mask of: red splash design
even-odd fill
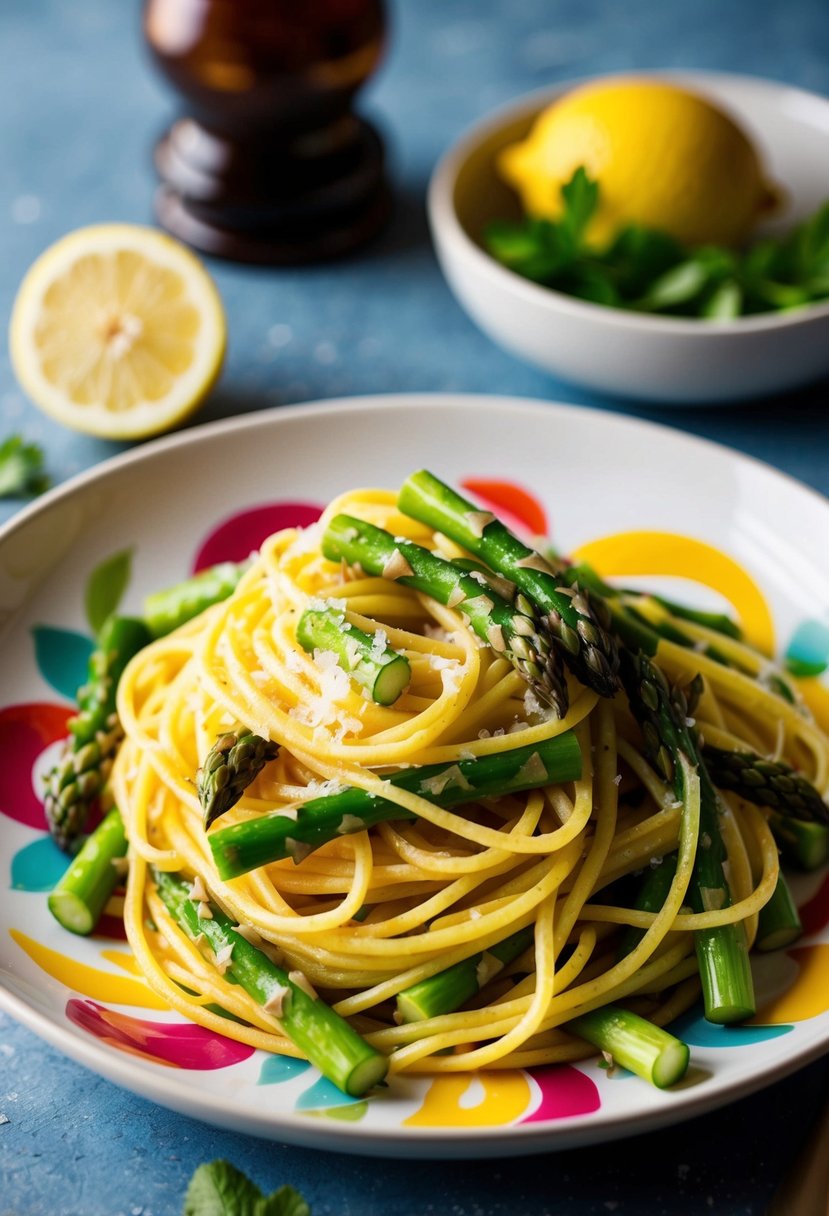
[[[127,935],[122,918],[103,914],[96,923],[93,935],[93,938],[103,938],[108,940],[127,941]]]
[[[46,825],[42,804],[33,787],[33,767],[40,754],[51,744],[67,735],[67,720],[73,712],[70,706],[47,703],[23,703],[0,709],[0,770],[3,774],[2,791],[0,795],[0,813],[26,826],[46,831]]]
[[[545,537],[549,535],[547,516],[541,504],[533,494],[515,483],[508,481],[469,477],[462,480],[461,485],[480,500],[484,505],[497,513],[504,523],[525,533],[529,533],[531,537]]]
[[[799,908],[799,912],[805,936],[813,935],[823,929],[829,922],[829,875],[827,875],[814,895],[803,905]]]
[[[288,501],[264,504],[238,513],[219,523],[203,542],[197,553],[193,566],[195,572],[224,561],[243,561],[254,551],[258,549],[265,539],[276,531],[290,527],[305,527],[315,522],[321,515],[323,508],[317,504]]]
[[[195,1070],[213,1070],[237,1064],[254,1054],[253,1048],[191,1023],[159,1023],[133,1017],[107,1008],[94,1002],[71,998],[67,1003],[65,1012],[69,1021],[114,1048],[166,1066]]]
[[[531,1070],[530,1075],[541,1091],[541,1101],[537,1109],[524,1119],[520,1123],[539,1122],[588,1114],[601,1108],[601,1101],[597,1087],[592,1080],[579,1070],[568,1065],[558,1065],[543,1069]]]

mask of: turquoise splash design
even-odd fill
[[[94,646],[90,638],[74,631],[46,626],[35,626],[32,630],[37,666],[41,675],[57,692],[74,701],[78,690],[86,681],[89,657]]]
[[[829,623],[812,619],[804,621],[796,628],[785,653],[785,666],[790,673],[798,677],[812,677],[822,674],[829,666]]]
[[[362,1099],[349,1096],[326,1078],[322,1077],[300,1095],[295,1105],[296,1110],[311,1110],[349,1105],[360,1103]]]
[[[11,867],[11,885],[13,889],[31,892],[46,892],[52,890],[67,868],[70,860],[57,846],[50,837],[44,836],[19,850],[13,857]]]
[[[311,1065],[306,1061],[284,1056],[271,1055],[263,1063],[257,1083],[259,1085],[275,1084],[284,1082],[307,1071]]]
[[[667,1028],[671,1032],[691,1046],[711,1048],[724,1048],[748,1046],[767,1041],[784,1035],[793,1030],[793,1025],[753,1026],[721,1026],[707,1021],[698,1007],[685,1014]]]

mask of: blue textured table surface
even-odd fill
[[[493,346],[473,327],[448,293],[431,252],[424,216],[424,189],[436,158],[463,128],[487,110],[530,88],[570,76],[637,67],[711,68],[765,75],[829,94],[829,10],[823,0],[661,0],[452,0],[397,0],[390,53],[363,106],[385,130],[391,151],[397,206],[385,236],[355,261],[287,273],[213,265],[229,318],[229,357],[223,379],[198,421],[279,404],[340,395],[411,390],[487,391],[565,400],[659,418],[652,410],[600,399],[531,371]],[[447,1164],[373,1161],[300,1150],[215,1130],[153,1106],[99,1079],[40,1042],[27,1028],[0,1014],[0,1216],[169,1216],[180,1211],[187,1179],[199,1163],[222,1155],[241,1166],[267,1191],[288,1182],[305,1192],[316,1216],[426,1216],[536,1216],[742,1214],[760,1216],[817,1111],[829,1076],[823,1062],[723,1111],[659,1133],[609,1146],[518,1160]],[[101,0],[5,0],[0,9],[0,125],[3,168],[0,178],[0,321],[5,326],[18,281],[47,243],[79,225],[105,220],[150,221],[153,184],[148,151],[173,104],[141,54],[137,5]],[[829,422],[823,385],[793,397],[727,409],[666,411],[661,420],[748,451],[829,494]],[[45,446],[51,478],[58,482],[116,452],[119,446],[66,432],[33,409],[16,386],[5,351],[0,354],[0,436],[16,429]],[[10,517],[17,504],[3,503],[0,520]]]

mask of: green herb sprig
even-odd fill
[[[39,495],[49,487],[49,479],[44,470],[44,455],[42,450],[36,443],[27,443],[18,435],[12,435],[0,444],[0,499],[20,498]]]
[[[633,311],[725,321],[742,316],[794,309],[829,297],[829,202],[785,235],[761,240],[744,251],[711,245],[689,248],[662,231],[635,225],[624,226],[607,245],[600,247],[588,242],[587,232],[600,200],[600,186],[581,166],[561,189],[563,209],[556,221],[529,217],[517,222],[495,221],[484,230],[485,247],[504,266],[533,281],[590,302]]]
[[[310,1216],[310,1206],[292,1186],[284,1186],[267,1196],[241,1171],[227,1161],[217,1160],[199,1166],[191,1178],[184,1201],[183,1216]]]

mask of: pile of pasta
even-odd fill
[[[302,975],[373,1045],[390,1056],[391,1071],[440,1072],[530,1066],[580,1058],[594,1049],[562,1028],[576,1010],[619,1001],[664,1025],[696,1001],[699,989],[692,931],[739,919],[751,945],[759,913],[778,880],[778,851],[762,811],[724,793],[722,821],[734,905],[694,914],[683,903],[699,827],[684,820],[673,788],[661,780],[645,758],[641,735],[623,696],[604,700],[569,677],[570,709],[562,720],[540,701],[504,657],[475,638],[460,614],[404,586],[325,559],[319,545],[326,518],[343,511],[453,558],[461,552],[446,539],[398,512],[392,492],[351,492],[332,503],[318,525],[276,533],[265,543],[231,597],[143,651],[130,663],[119,688],[118,711],[126,734],[110,780],[130,840],[130,869],[124,916],[130,944],[149,984],[186,1018],[256,1047],[297,1056],[276,1018],[251,999],[176,925],[153,887],[152,866],[196,877],[246,936]],[[224,827],[349,786],[383,794],[417,817],[390,821],[334,840],[299,860],[283,859],[226,882],[217,876],[202,819],[194,776],[216,737],[241,724],[281,748],[222,822]],[[696,719],[706,741],[786,758],[825,790],[829,779],[827,742],[800,707],[788,705],[756,681],[688,649],[664,643],[658,661],[672,683],[705,677]],[[479,757],[575,731],[583,759],[580,780],[448,809],[383,781],[401,768]],[[336,605],[348,622],[406,655],[411,667],[411,685],[393,706],[376,705],[323,654],[305,653],[294,632],[302,611],[320,601]],[[530,925],[533,942],[458,1012],[397,1025],[394,997],[406,988],[488,948]],[[651,914],[615,904],[607,890],[679,850],[679,866],[662,910]],[[629,928],[639,929],[632,949],[620,953],[619,938]]]

